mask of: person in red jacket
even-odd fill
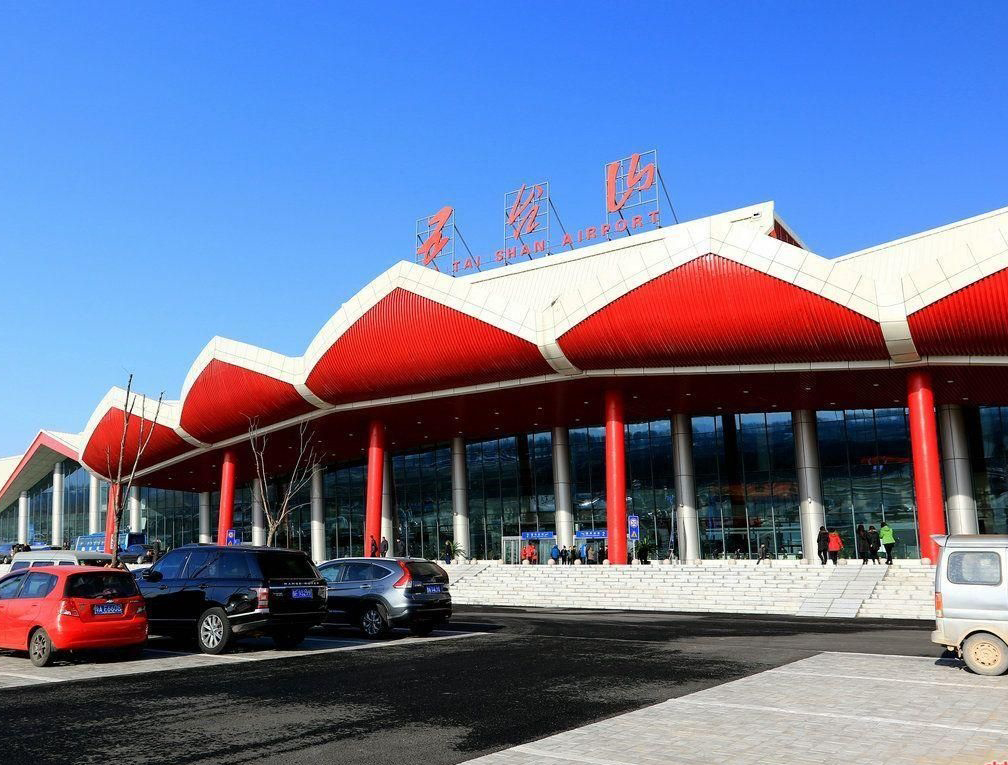
[[[837,530],[834,529],[829,532],[828,549],[829,558],[834,563],[832,564],[837,565],[839,551],[844,547],[843,542]]]

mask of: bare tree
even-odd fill
[[[110,449],[106,447],[107,476],[111,482],[109,491],[113,493],[114,500],[110,509],[114,513],[112,548],[112,564],[115,568],[118,564],[119,534],[125,510],[140,461],[152,437],[164,398],[164,391],[159,394],[152,418],[147,416],[148,400],[144,394],[133,394],[132,389],[133,375],[130,373],[125,393],[122,428],[118,457],[113,471],[113,462]],[[132,457],[126,454],[127,438],[133,417],[138,417],[137,438],[137,448]],[[139,414],[134,414],[138,400],[140,403]],[[117,485],[118,491],[112,488]]]
[[[282,527],[287,526],[292,512],[311,503],[309,502],[296,502],[297,495],[311,482],[312,474],[321,462],[322,454],[315,450],[314,433],[309,431],[307,422],[301,422],[298,432],[297,458],[288,481],[280,486],[275,498],[271,500],[267,489],[267,474],[265,454],[268,437],[259,427],[257,418],[249,418],[248,436],[255,463],[256,472],[261,488],[260,498],[267,526],[266,546],[273,546],[278,530]]]

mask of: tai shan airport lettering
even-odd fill
[[[441,271],[438,259],[444,253],[451,273],[479,270],[483,267],[551,253],[548,218],[552,204],[545,184],[524,185],[507,195],[512,200],[505,205],[505,245],[491,256],[473,255],[458,259],[454,257],[454,237],[458,233],[454,221],[454,207],[445,206],[432,216],[417,222],[417,261]],[[569,232],[564,230],[557,246],[561,250],[598,239],[610,239],[613,234],[630,234],[649,226],[660,227],[657,182],[660,178],[655,150],[608,163],[605,167],[605,198],[606,222]],[[649,156],[651,161],[641,164],[643,156]]]

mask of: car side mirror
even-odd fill
[[[159,581],[163,578],[161,572],[153,569],[144,569],[141,574],[141,578],[147,581],[155,582]]]

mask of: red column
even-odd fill
[[[938,547],[931,538],[932,534],[946,534],[946,525],[934,402],[930,373],[925,369],[909,371],[907,382],[909,419],[918,525],[921,556],[937,561]]]
[[[383,479],[385,444],[385,430],[382,422],[375,420],[370,423],[369,430],[365,523],[364,548],[364,557],[371,557],[372,539],[378,546],[380,555]]]
[[[607,530],[608,561],[613,564],[627,564],[626,469],[625,460],[624,409],[622,392],[614,390],[610,390],[605,392],[605,425]]]
[[[115,483],[110,483],[108,493],[106,525],[105,536],[105,552],[111,554],[115,543],[115,516],[120,488],[119,484]]]
[[[226,545],[228,530],[232,528],[233,522],[234,498],[235,490],[236,462],[234,452],[227,450],[222,457],[218,527],[217,544]]]

